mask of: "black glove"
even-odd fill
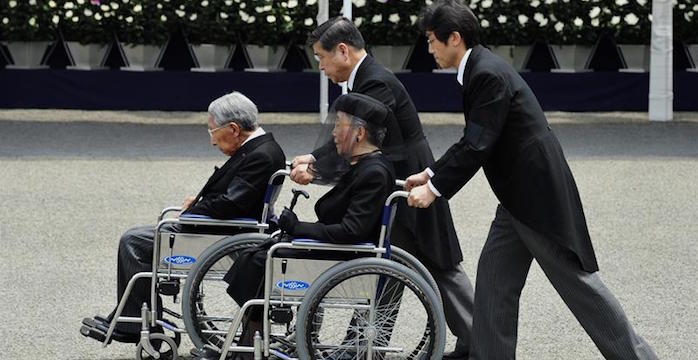
[[[289,234],[293,234],[296,226],[299,221],[295,213],[285,207],[279,218],[278,223],[280,229]]]

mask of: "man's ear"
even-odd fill
[[[455,31],[450,34],[448,39],[449,45],[456,46],[460,46],[461,44],[465,45],[464,39],[461,36],[459,32]]]
[[[239,136],[241,132],[241,128],[240,127],[237,123],[233,122],[232,122],[228,124],[232,130],[234,135]]]
[[[349,47],[346,43],[340,42],[336,47],[338,52],[342,55],[348,58],[349,54]]]

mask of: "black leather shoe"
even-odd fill
[[[106,338],[106,333],[108,332],[109,324],[108,322],[102,322],[103,319],[91,318],[84,318],[80,330],[80,332],[83,336],[92,338],[102,343]],[[114,330],[109,342],[114,341],[126,343],[138,343],[140,340],[140,334],[126,333]]]
[[[469,346],[463,345],[457,342],[455,347],[453,351],[444,353],[442,359],[447,360],[468,360],[469,356]]]

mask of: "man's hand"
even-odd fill
[[[420,208],[425,208],[429,207],[434,200],[435,200],[436,196],[427,185],[421,185],[411,189],[407,201],[408,205],[413,207]]]
[[[311,154],[308,154],[304,155],[300,155],[295,157],[292,162],[292,168],[294,168],[302,164],[309,164],[313,162],[314,162],[314,158]]]
[[[429,175],[426,170],[425,170],[421,172],[410,176],[406,179],[404,187],[406,191],[411,191],[414,187],[421,186],[427,183],[430,178]]]
[[[308,171],[308,164],[301,164],[294,167],[293,168],[290,174],[291,180],[297,183],[302,185],[306,185],[310,183],[315,177]]]
[[[193,203],[196,199],[196,197],[194,196],[187,196],[184,200],[182,204],[182,211],[184,211],[188,209]]]

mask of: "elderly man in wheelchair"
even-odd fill
[[[170,249],[175,238],[174,234],[183,233],[232,234],[264,228],[257,226],[247,227],[247,223],[256,225],[267,220],[262,218],[268,180],[276,171],[285,167],[285,155],[271,133],[266,133],[257,123],[258,109],[252,101],[239,92],[233,92],[214,100],[208,107],[208,128],[211,144],[230,157],[221,168],[217,167],[197,196],[186,197],[182,206],[180,218],[152,226],[135,227],[125,232],[120,240],[118,254],[117,295],[117,307],[107,316],[97,316],[83,319],[80,331],[82,335],[95,339],[106,344],[111,341],[138,343],[143,341],[143,332],[151,322],[155,325],[155,319],[162,319],[162,306],[158,292],[176,296],[179,291],[179,280],[158,284],[157,291],[153,280],[158,281],[157,272],[159,258],[154,258],[154,239],[160,240],[161,233],[170,233]],[[162,332],[161,325],[153,326],[152,332]],[[145,315],[151,309],[155,309],[155,314]],[[230,219],[248,219],[241,222]]]
[[[389,203],[404,192],[393,193],[396,183],[392,166],[380,150],[385,123],[392,115],[385,105],[365,95],[347,94],[339,97],[333,105],[325,134],[331,136],[334,147],[313,164],[314,177],[335,186],[314,204],[318,222],[300,222],[292,209],[299,192],[295,190],[291,207],[284,210],[279,219],[280,233],[272,237],[250,236],[250,241],[257,238],[256,245],[235,251],[232,247],[208,250],[201,263],[195,265],[187,281],[183,302],[191,303],[199,297],[197,281],[207,276],[224,281],[227,292],[239,307],[234,317],[227,317],[226,328],[210,325],[224,317],[197,308],[198,315],[184,317],[195,319],[195,323],[187,325],[195,345],[205,345],[192,353],[199,359],[260,359],[268,357],[286,359],[439,359],[444,345],[445,328],[438,290],[427,270],[406,252],[394,247],[392,260],[387,229],[395,210]],[[235,260],[229,268],[219,267],[217,275],[204,264],[216,262],[222,252],[235,253]],[[223,240],[229,244],[245,242],[243,233],[234,241]],[[319,144],[327,143],[327,137],[321,137]],[[274,332],[273,326],[283,330]]]

